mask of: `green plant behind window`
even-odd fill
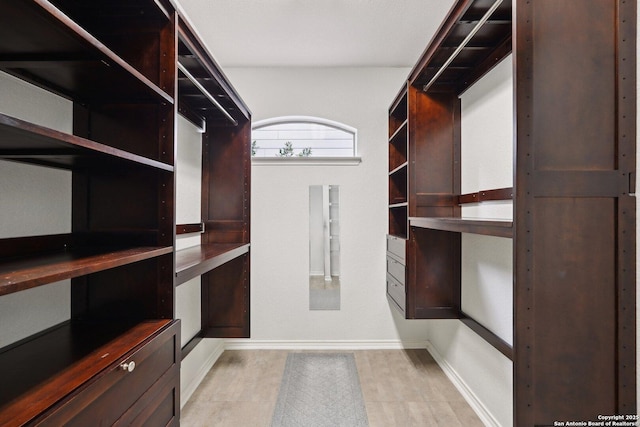
[[[278,156],[281,157],[292,157],[294,153],[293,150],[292,143],[289,141],[287,141],[284,147],[280,149],[279,148],[279,152]]]
[[[308,157],[311,155],[312,151],[310,147],[306,147],[308,148],[304,148],[301,153],[298,154],[299,157]]]
[[[287,140],[284,147],[279,149],[278,157],[294,157],[294,149],[291,142]],[[311,155],[312,151],[310,147],[302,149],[303,150],[296,155],[299,157],[308,157]]]

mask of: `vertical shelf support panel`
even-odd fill
[[[555,420],[597,420],[600,414],[636,414],[635,329],[635,199],[630,196],[630,177],[635,176],[635,1],[585,1],[577,2],[519,2],[516,11],[517,36],[515,40],[517,149],[515,266],[516,274],[515,305],[515,426],[552,425]]]
[[[203,244],[222,243],[250,243],[250,137],[251,125],[250,119],[241,119],[237,126],[207,126],[207,130],[203,137],[203,152],[202,213],[205,226],[205,231],[201,237]],[[203,275],[202,280],[202,331],[206,337],[244,338],[250,337],[250,288],[249,284],[250,272],[249,253],[239,258],[229,262]]]

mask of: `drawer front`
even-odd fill
[[[42,422],[43,426],[57,426],[61,425],[70,426],[111,426],[165,373],[172,368],[179,369],[178,349],[180,348],[179,333],[179,321],[176,321],[155,337],[128,355],[119,363],[111,367],[105,374],[57,408]],[[131,371],[124,369],[125,365],[129,367],[133,361],[136,365]]]
[[[389,274],[387,274],[387,293],[400,308],[403,312],[406,311],[406,299],[405,286],[397,281]]]
[[[153,427],[158,426],[179,426],[180,402],[179,365],[175,365],[160,378],[114,425],[114,427],[143,426]]]
[[[406,269],[404,264],[398,261],[391,256],[387,256],[387,272],[393,276],[399,283],[403,285],[406,283],[405,278],[405,273]]]
[[[399,238],[395,236],[387,235],[387,251],[404,263],[406,259],[406,240]]]

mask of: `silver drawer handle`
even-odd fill
[[[134,361],[130,361],[130,362],[121,364],[120,367],[123,371],[133,372],[135,368],[136,365]]]

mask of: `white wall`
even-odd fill
[[[202,145],[201,136],[190,122],[179,116],[177,123],[176,162],[175,172],[176,186],[176,224],[201,223],[201,182],[202,160]],[[176,288],[176,318],[181,319],[181,346],[185,345],[200,329],[200,316],[201,312],[200,299],[200,276],[183,284]],[[180,234],[176,238],[176,250],[200,245],[200,233]]]
[[[385,295],[385,235],[387,231],[387,126],[388,108],[410,70],[402,68],[259,68],[255,69],[231,68],[224,71],[252,110],[254,121],[280,116],[297,115],[314,116],[336,121],[357,128],[359,153],[363,162],[356,166],[252,165],[251,324],[252,342],[265,344],[314,342],[329,345],[339,342],[348,345],[399,345],[400,341],[425,344],[427,322],[402,320],[389,305]],[[309,185],[334,184],[340,186],[341,256],[341,311],[310,311],[308,303],[309,237]]]
[[[513,137],[512,119],[513,97],[512,62],[510,56],[463,94],[462,98],[462,140],[461,157],[462,193],[513,186],[512,153]],[[432,349],[440,355],[441,361],[476,398],[486,422],[492,425],[512,426],[513,383],[512,362],[458,320],[438,320],[431,323],[429,338]],[[513,260],[512,240],[497,237],[462,234],[462,307],[464,311],[508,343],[513,344]],[[483,203],[473,206],[463,207],[462,215],[469,217],[512,218],[512,202]]]
[[[178,129],[176,146],[176,224],[201,223],[201,184],[202,162],[202,139],[195,126],[180,116],[177,123]],[[203,339],[193,351],[182,361],[181,370],[181,407],[185,404],[202,379],[222,352],[224,347],[224,340],[216,339]],[[175,317],[181,320],[181,346],[183,347],[200,331],[201,323],[201,278],[197,277],[176,287],[176,310]],[[177,235],[176,244],[176,250],[200,245],[200,233]]]
[[[0,161],[0,238],[66,233],[71,232],[71,173],[67,171],[4,161]],[[55,283],[0,297],[0,348],[25,337],[66,320],[70,318],[70,280]],[[70,133],[72,128],[72,103],[13,77],[0,72],[0,112],[47,127]]]
[[[508,56],[489,73],[462,95],[461,146],[461,185],[463,194],[482,190],[513,187],[513,88],[512,57]],[[513,239],[467,234],[462,234],[462,309],[509,344],[513,344]],[[513,219],[513,201],[498,201],[462,206],[462,216]]]

